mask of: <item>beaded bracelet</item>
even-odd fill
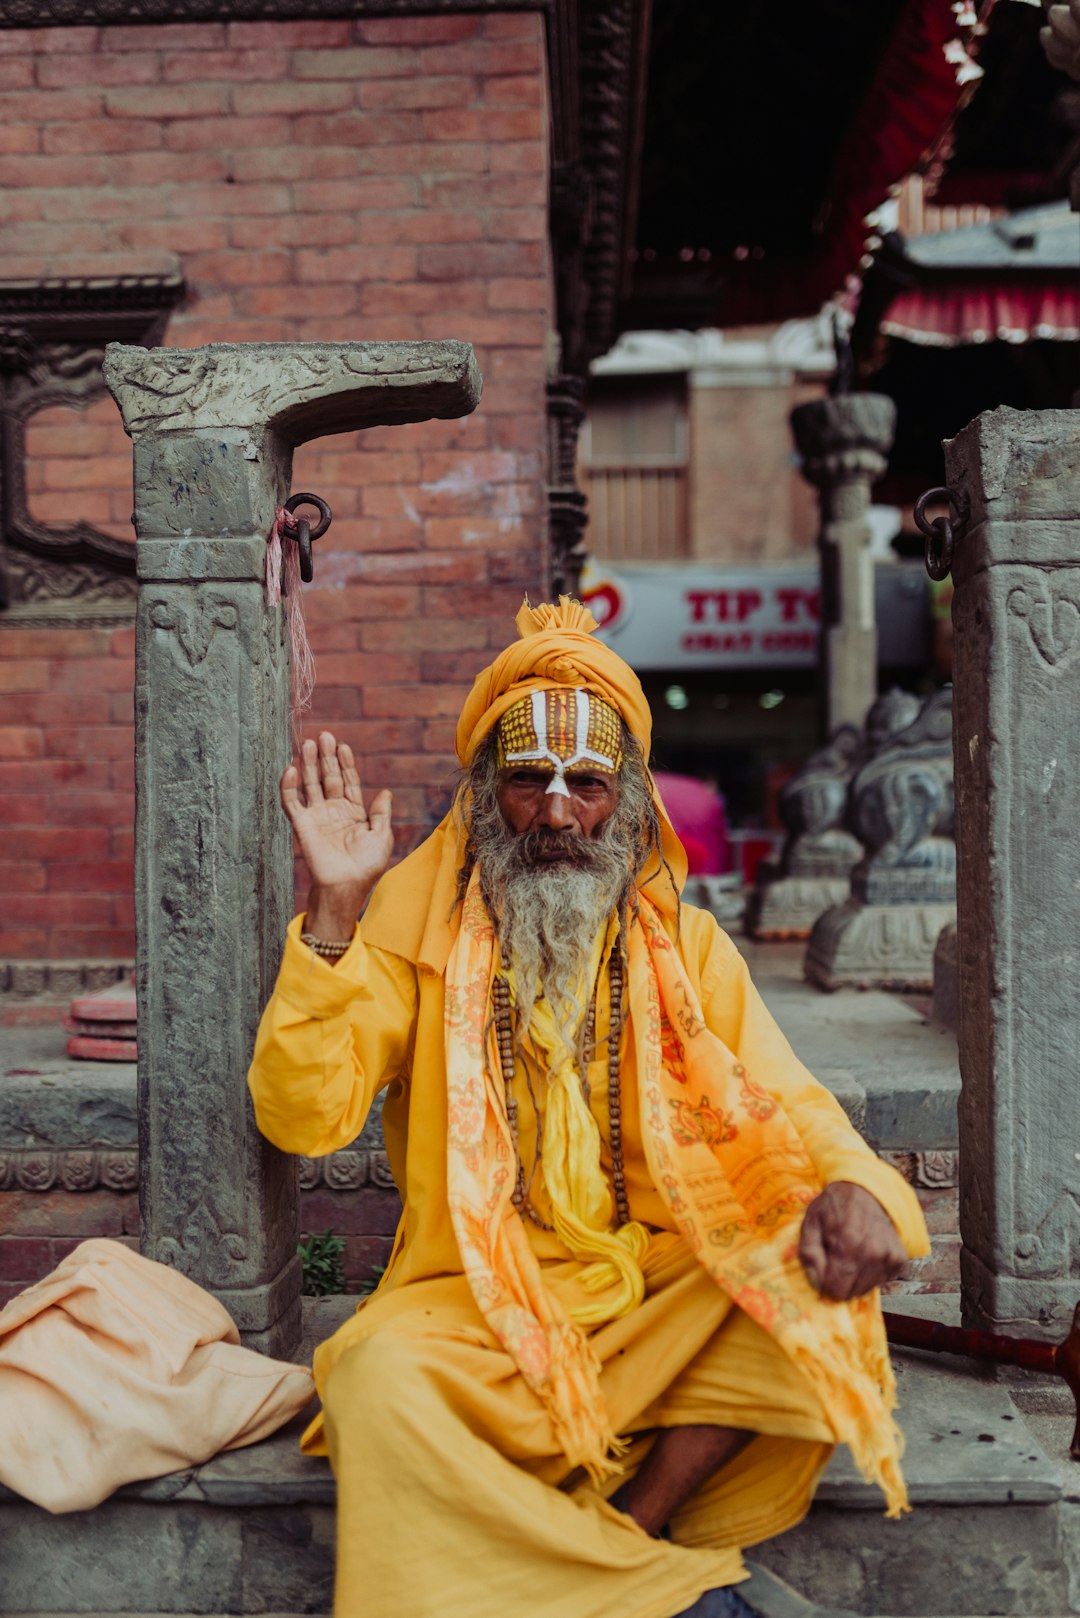
[[[337,959],[344,955],[352,945],[352,939],[345,942],[322,940],[307,932],[301,932],[300,941],[321,957],[329,959]]]

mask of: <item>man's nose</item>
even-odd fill
[[[540,808],[540,823],[554,830],[570,829],[575,823],[570,799],[562,794],[547,792],[543,797]]]

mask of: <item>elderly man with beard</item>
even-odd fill
[[[565,599],[518,615],[520,638],[479,675],[457,727],[463,772],[451,814],[422,846],[391,871],[391,803],[384,791],[366,808],[351,750],[325,731],[282,776],[281,796],[312,876],[307,912],[291,924],[277,986],[261,1025],[249,1081],[261,1130],[285,1151],[322,1155],[353,1141],[380,1089],[388,1154],[404,1205],[391,1259],[377,1291],[315,1355],[322,1410],[304,1437],[306,1451],[330,1456],[338,1484],[336,1615],[393,1618],[720,1618],[751,1612],[734,1587],[746,1576],[740,1551],[799,1521],[835,1443],[846,1442],[894,1516],[905,1507],[892,1381],[876,1289],[929,1244],[914,1192],[856,1135],[839,1107],[798,1062],[755,992],[739,955],[709,914],[679,902],[686,863],[647,769],[650,713],[633,671],[595,637],[588,612]]]

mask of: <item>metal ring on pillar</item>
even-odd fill
[[[301,580],[309,584],[313,578],[313,560],[311,544],[326,532],[332,520],[331,508],[320,496],[307,492],[298,492],[285,501],[285,509],[293,515],[299,506],[308,505],[313,506],[320,512],[320,521],[313,527],[306,518],[298,518],[295,530],[287,534],[298,546]]]
[[[939,486],[924,492],[914,506],[914,521],[926,539],[925,563],[929,576],[936,581],[944,580],[951,573],[955,540],[960,536],[969,516],[969,502],[966,493],[947,486]],[[930,520],[926,516],[926,508],[930,503],[945,502],[952,510],[955,516],[946,515]]]

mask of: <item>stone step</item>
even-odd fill
[[[1069,1583],[1080,1570],[1080,1469],[1065,1461],[1071,1424],[1065,1417],[1039,1417],[1040,1444],[1004,1386],[973,1374],[970,1364],[905,1351],[897,1356],[902,1421],[908,1442],[905,1466],[914,1511],[900,1522],[886,1521],[878,1494],[859,1479],[844,1452],[829,1467],[810,1518],[793,1532],[754,1549],[758,1571],[744,1592],[766,1618],[837,1618],[842,1613],[914,1618],[990,1612],[1022,1618],[1062,1618],[1069,1613]],[[187,1472],[130,1486],[93,1511],[52,1517],[6,1491],[0,1499],[0,1614],[17,1614],[210,1614],[329,1613],[332,1601],[334,1485],[327,1463],[298,1453],[301,1419],[265,1443],[221,1456]],[[309,1322],[315,1335],[325,1335],[344,1303],[329,1299]]]

